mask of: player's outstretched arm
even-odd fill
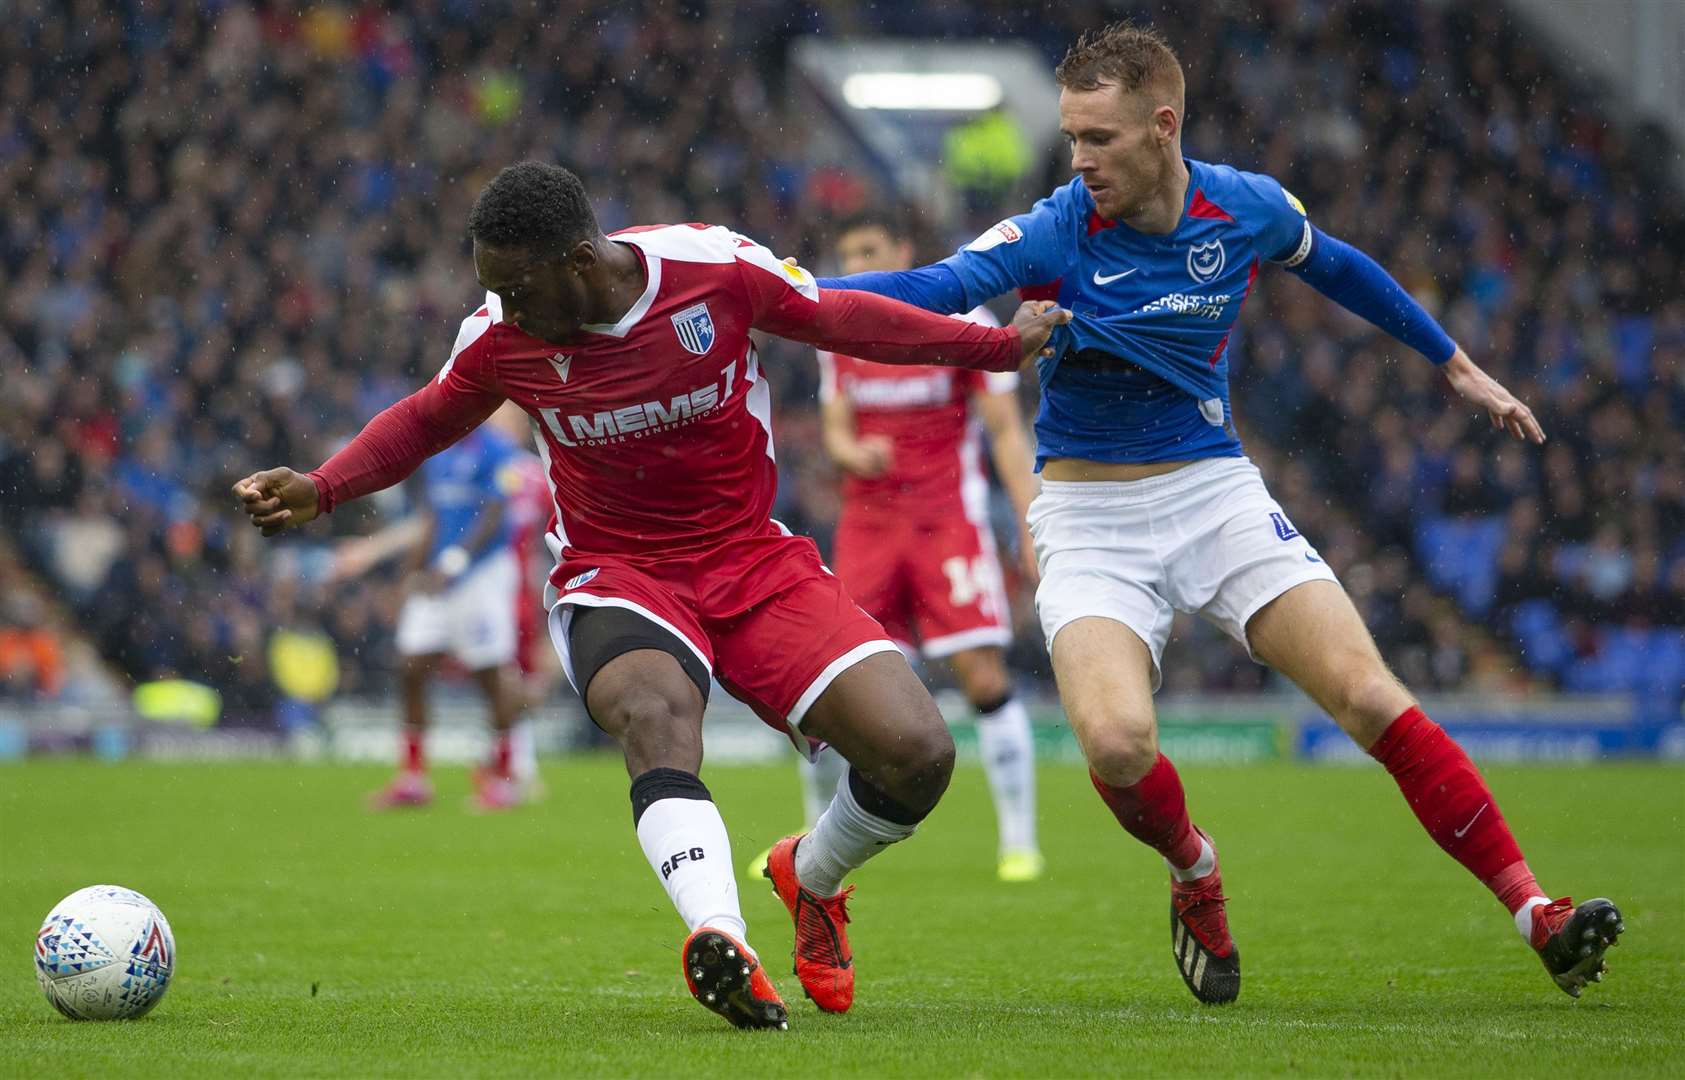
[[[503,400],[501,395],[463,378],[447,378],[447,373],[375,416],[352,441],[309,475],[283,467],[254,473],[234,484],[234,493],[252,524],[268,536],[303,525],[340,503],[389,487],[408,477],[426,458],[455,443],[485,419]]]
[[[888,364],[933,364],[996,371],[1013,371],[1038,355],[1051,355],[1048,343],[1055,328],[1069,321],[1070,313],[1047,301],[1025,303],[1008,327],[989,327],[941,316],[872,293],[820,289],[815,302],[790,291],[757,308],[755,326],[759,329],[824,349]]]
[[[1072,183],[1039,201],[1030,211],[999,222],[951,256],[940,262],[903,271],[860,273],[839,278],[819,279],[820,288],[862,291],[888,296],[940,314],[959,314],[1008,292],[1057,280],[1068,271],[1072,235],[1087,211],[1078,200],[1079,183]]]
[[[414,514],[374,533],[346,540],[336,547],[329,577],[330,582],[350,581],[360,577],[382,563],[399,555],[407,555],[419,548],[425,548],[430,538],[431,524],[430,515]]]
[[[821,278],[818,283],[822,289],[836,289],[868,292],[892,298],[935,313],[956,314],[969,310],[964,286],[959,276],[947,265],[938,263],[901,271],[866,271],[838,278]]]
[[[1444,371],[1453,388],[1465,399],[1487,411],[1494,427],[1504,429],[1520,439],[1542,443],[1545,437],[1531,410],[1477,366],[1402,286],[1367,254],[1311,226],[1307,226],[1308,248],[1287,259],[1289,269],[1323,294],[1423,354]]]

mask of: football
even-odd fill
[[[35,963],[38,981],[49,1002],[68,1018],[82,1020],[114,1020],[138,1018],[150,1011],[164,997],[174,970],[175,948],[172,931],[163,913],[144,894],[116,885],[95,885],[75,891],[55,905],[36,934]]]

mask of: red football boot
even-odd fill
[[[402,808],[417,808],[429,805],[433,798],[433,789],[430,781],[424,773],[407,769],[399,772],[388,785],[380,790],[370,794],[368,801],[369,808],[375,812]]]
[[[792,916],[795,925],[794,970],[806,994],[822,1011],[844,1013],[852,1004],[854,988],[854,970],[845,928],[849,920],[845,905],[854,888],[850,886],[832,897],[820,897],[800,885],[795,872],[795,851],[803,835],[785,837],[771,848],[765,873]]]
[[[493,813],[515,809],[522,804],[521,790],[511,778],[489,770],[476,771],[474,779],[475,792],[470,801],[470,808],[479,813]]]
[[[763,1028],[787,1029],[787,1009],[759,963],[742,944],[724,932],[701,926],[689,936],[682,947],[681,954],[687,987],[698,1002],[740,1028]]]
[[[1171,878],[1171,920],[1173,955],[1179,972],[1190,990],[1199,1001],[1208,1004],[1227,1004],[1237,999],[1240,988],[1240,965],[1238,949],[1229,933],[1219,871],[1215,866],[1211,873],[1188,883]]]

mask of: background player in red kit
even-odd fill
[[[995,470],[1014,508],[1023,572],[1033,584],[1038,576],[1032,543],[1022,523],[1037,489],[1030,451],[1016,398],[1018,374],[926,366],[887,366],[821,350],[821,413],[826,451],[846,476],[831,564],[858,603],[882,623],[892,639],[932,660],[947,660],[965,697],[977,712],[980,751],[994,802],[999,830],[998,873],[1003,881],[1038,879],[1044,866],[1035,831],[1034,753],[1028,714],[1014,695],[1004,656],[1012,621],[988,512],[989,485],[981,464],[981,429],[986,429]],[[914,265],[914,247],[893,215],[868,213],[839,227],[835,249],[843,273],[907,270]],[[807,784],[826,797],[841,775],[821,776],[829,751],[803,771]],[[998,324],[985,307],[964,317],[986,325]]]
[[[511,399],[537,423],[558,519],[546,540],[559,559],[547,588],[552,639],[590,714],[622,747],[630,775],[634,819],[641,847],[691,933],[680,953],[687,984],[698,1001],[740,1027],[784,1027],[787,1012],[746,941],[725,825],[700,778],[702,717],[711,676],[799,744],[829,741],[852,763],[848,777],[812,832],[775,845],[769,870],[796,924],[796,974],[822,1009],[847,1009],[854,989],[841,878],[890,843],[906,838],[938,800],[952,772],[953,745],[938,710],[897,649],[824,568],[813,545],[769,519],[775,488],[769,393],[749,333],[751,328],[887,362],[942,362],[1009,371],[1037,352],[1069,314],[1043,302],[1022,307],[1010,328],[981,327],[846,290],[819,290],[812,276],[724,227],[652,226],[603,235],[578,177],[560,167],[528,162],[506,168],[481,192],[468,222],[485,303],[464,321],[448,362],[428,385],[374,418],[352,443],[311,474],[280,468],[256,473],[234,485],[244,510],[267,535],[307,522],[341,502],[395,483]]]

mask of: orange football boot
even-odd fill
[[[795,925],[794,970],[806,994],[822,1011],[844,1013],[852,1004],[854,989],[854,970],[845,928],[849,920],[845,905],[854,888],[850,886],[832,897],[820,897],[802,886],[795,873],[795,851],[805,834],[786,837],[771,848],[765,873],[772,882],[776,894],[791,913]]]

